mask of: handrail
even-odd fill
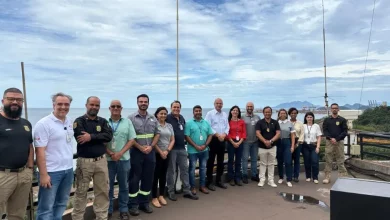
[[[378,157],[390,160],[390,155],[380,154],[381,153],[366,151],[366,150],[368,146],[371,147],[383,149],[387,149],[390,153],[390,135],[373,133],[371,132],[361,132],[357,134],[359,140],[361,161],[362,159],[363,161],[365,155]],[[365,138],[374,138],[372,139],[378,138],[386,140],[389,140],[389,143],[383,143],[383,144],[379,142],[373,143],[365,141],[364,137]]]

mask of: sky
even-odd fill
[[[142,93],[150,95],[150,107],[167,106],[176,98],[176,0],[112,0],[108,1],[92,0],[87,1],[71,0],[0,0],[0,91],[12,87],[23,88],[22,83],[20,62],[24,61],[28,107],[36,108],[51,107],[51,95],[57,92],[65,92],[73,97],[72,107],[83,108],[88,96],[98,96],[101,100],[101,106],[109,106],[111,99],[120,99],[124,107],[131,108],[136,107],[136,96]],[[324,67],[322,28],[322,5],[320,0],[179,0],[179,98],[184,108],[191,108],[198,103],[204,107],[212,107],[215,98],[222,97],[225,107],[236,105],[245,106],[246,101],[254,101],[255,107],[274,106],[280,103],[294,101],[308,101],[317,105],[324,105]],[[390,22],[390,0],[377,0],[366,72],[363,85],[363,76],[373,5],[372,0],[324,0],[325,14],[327,72],[327,86],[330,103],[351,104],[359,102],[362,85],[362,104],[368,104],[368,100],[389,101],[390,83]]]

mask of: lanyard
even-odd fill
[[[202,134],[202,126],[199,126],[198,122],[196,122],[197,125],[199,129],[200,133],[201,136]],[[199,123],[201,123],[200,121]]]
[[[110,124],[111,122],[111,126],[114,132],[115,133],[118,128],[121,121],[121,119],[120,119],[117,124],[114,130],[114,126],[112,120],[111,120]]]

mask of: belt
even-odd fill
[[[13,169],[1,168],[0,167],[0,171],[9,172],[14,172],[18,173],[23,171],[26,167],[25,165],[24,167],[20,168]]]
[[[80,159],[87,162],[95,162],[100,160],[106,157],[104,156],[106,155],[104,155],[94,158],[85,158],[79,157],[79,159]]]

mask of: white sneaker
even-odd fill
[[[274,188],[278,187],[277,186],[274,182],[275,181],[270,181],[269,180],[268,185]]]
[[[284,183],[283,182],[283,179],[279,179],[278,182],[280,184]]]
[[[307,178],[306,181],[306,182],[310,182],[311,180],[311,178]]]
[[[266,181],[260,181],[258,184],[259,187],[263,187],[265,182]]]
[[[320,182],[318,180],[314,180],[314,183],[317,184]]]
[[[292,187],[292,183],[291,182],[287,182],[287,186],[290,187]]]

